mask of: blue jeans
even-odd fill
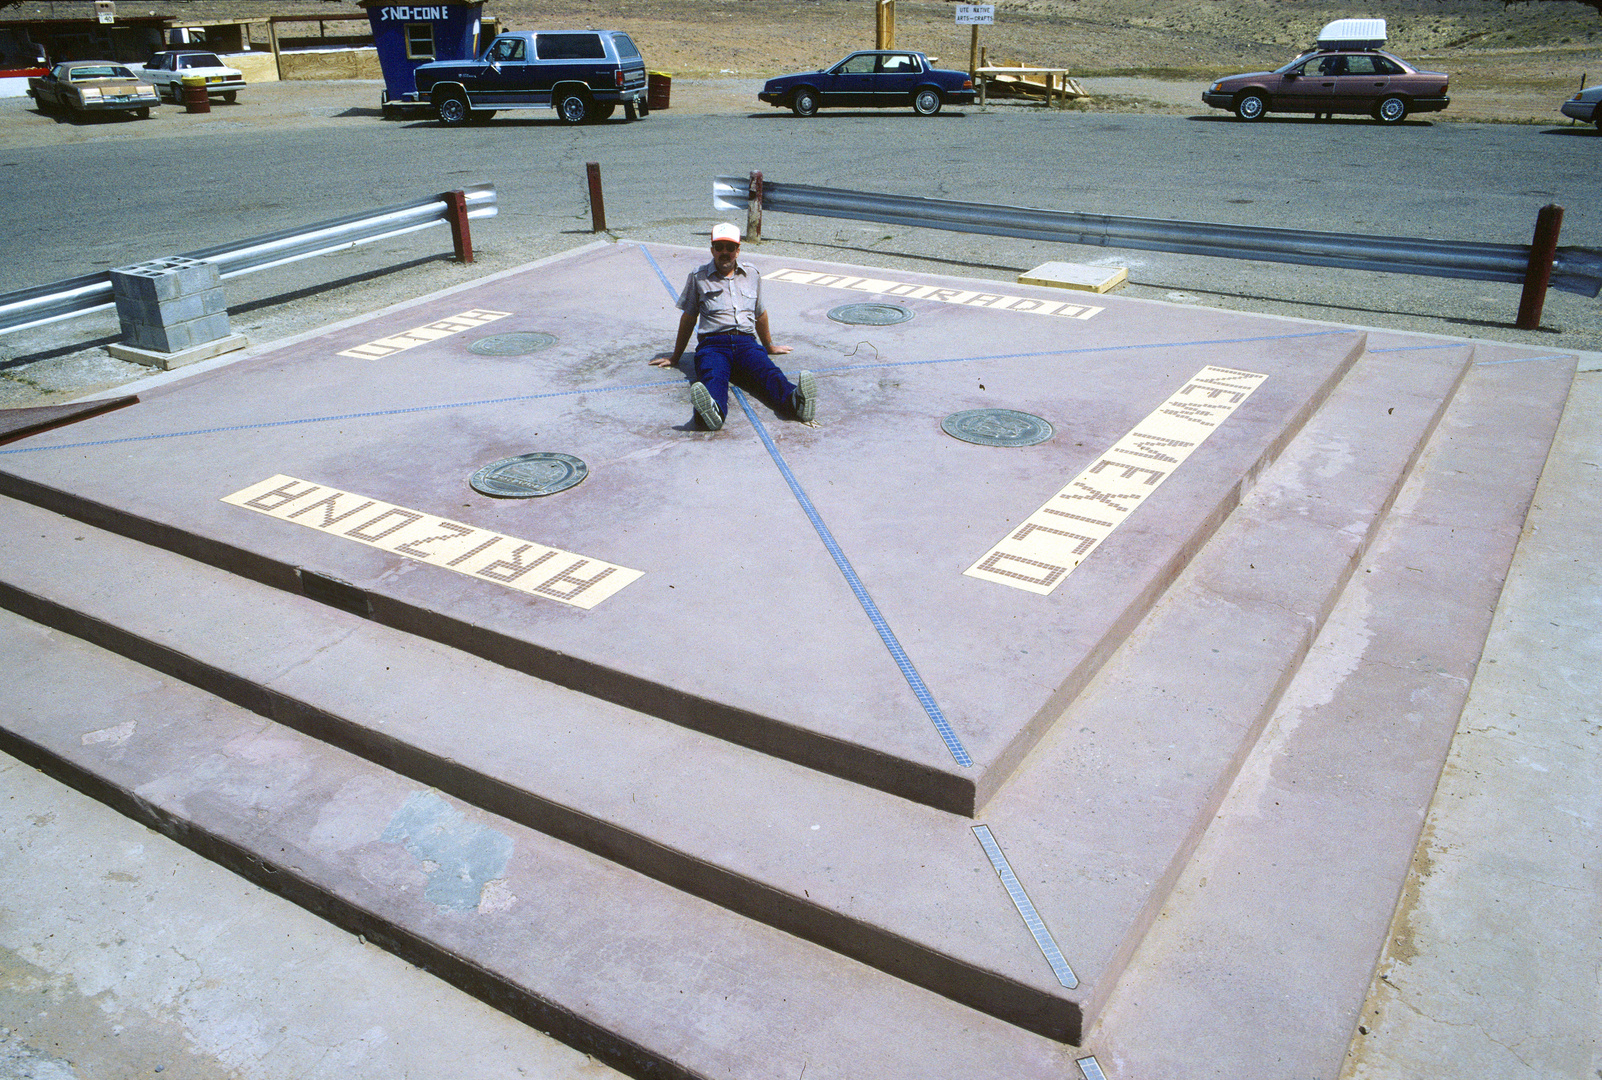
[[[754,336],[742,334],[717,334],[700,337],[695,350],[696,380],[703,384],[723,416],[728,416],[728,392],[731,375],[744,376],[761,399],[776,411],[788,407],[795,386],[769,358],[767,352]]]

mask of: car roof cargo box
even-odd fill
[[[1364,49],[1381,48],[1387,40],[1386,23],[1385,19],[1342,19],[1329,22],[1319,33],[1316,44],[1317,50]]]

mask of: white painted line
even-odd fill
[[[642,572],[280,474],[224,497],[221,501],[528,594],[589,610],[642,576]]]
[[[963,573],[968,576],[1048,596],[1122,522],[1266,379],[1266,375],[1208,365],[1044,505]]]
[[[869,278],[785,268],[762,275],[767,282],[785,282],[856,291],[902,299],[919,299],[994,310],[1088,320],[1105,309],[1101,307],[1050,300]]]
[[[458,315],[448,317],[423,326],[379,339],[341,351],[337,355],[363,359],[378,359],[470,329],[474,329],[508,316],[513,313],[481,309],[471,309]]]

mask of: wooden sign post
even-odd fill
[[[895,0],[876,0],[876,26],[875,49],[893,49],[895,45]]]

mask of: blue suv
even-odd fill
[[[428,63],[415,68],[417,99],[433,106],[444,125],[456,125],[487,120],[498,110],[555,108],[560,121],[570,124],[607,120],[621,103],[629,121],[648,113],[647,74],[642,56],[628,35],[619,31],[516,32],[499,34],[479,58]]]

